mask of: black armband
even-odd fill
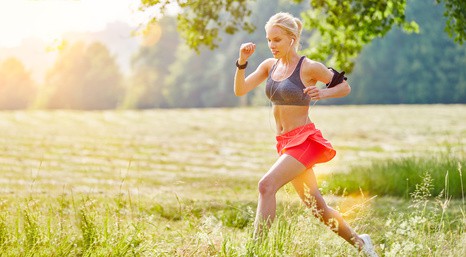
[[[327,84],[326,85],[327,88],[330,88],[335,86],[343,82],[343,80],[347,80],[347,77],[344,76],[345,72],[343,71],[340,73],[334,69],[330,67],[328,68],[331,69],[334,74],[331,81]]]

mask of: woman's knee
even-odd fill
[[[260,195],[271,195],[275,194],[277,190],[276,189],[274,184],[272,180],[266,177],[264,177],[259,181],[258,186],[258,188]]]

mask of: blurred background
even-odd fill
[[[177,31],[176,7],[168,8],[165,15],[151,25],[145,26],[157,10],[151,9],[139,10],[140,1],[130,0],[108,1],[8,1],[0,0],[0,109],[6,110],[21,109],[65,109],[88,110],[117,109],[184,108],[253,106],[269,105],[262,86],[244,97],[237,98],[233,93],[233,79],[240,43],[252,41],[257,44],[257,50],[250,60],[247,73],[252,72],[263,59],[272,57],[268,48],[263,27],[270,16],[279,11],[287,11],[299,17],[302,10],[309,9],[309,2],[294,3],[290,1],[262,0],[254,1],[251,5],[251,23],[257,27],[253,33],[240,31],[233,35],[219,31],[220,43],[214,51],[204,47],[197,52],[188,47]],[[318,104],[401,104],[466,103],[466,47],[454,42],[445,31],[444,7],[429,0],[407,0],[406,19],[415,21],[419,26],[419,33],[404,34],[399,28],[392,28],[383,38],[379,38],[366,45],[355,61],[354,68],[348,77],[352,88],[352,94],[346,98],[323,101]],[[312,46],[311,32],[305,30],[301,39],[303,47]]]

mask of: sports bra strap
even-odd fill
[[[303,61],[305,57],[306,56],[302,56],[299,61],[293,73],[299,72]]]
[[[269,77],[271,77],[272,73],[275,69],[277,64],[278,64],[279,59],[277,59],[273,65],[269,72]]]
[[[295,69],[292,74],[293,76],[298,70],[299,72],[303,61],[305,57],[306,56],[302,56],[298,62],[298,63]],[[269,75],[270,77],[275,68],[278,63],[279,59],[277,59],[269,72]]]

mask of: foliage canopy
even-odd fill
[[[311,38],[313,45],[303,49],[303,53],[313,59],[325,60],[336,67],[350,71],[353,67],[355,58],[360,52],[365,44],[370,42],[375,38],[382,37],[394,26],[400,27],[406,32],[418,32],[418,24],[406,20],[405,14],[406,0],[389,0],[385,1],[371,0],[310,0],[310,8],[301,13],[305,29],[314,31]],[[189,47],[199,52],[201,46],[205,46],[211,49],[218,47],[218,43],[221,39],[218,32],[222,31],[228,34],[233,34],[240,30],[251,32],[256,28],[249,20],[252,13],[250,3],[256,0],[217,0],[209,1],[193,0],[189,1],[175,0],[141,0],[141,9],[146,10],[152,7],[156,7],[164,14],[168,5],[177,4],[180,8],[177,18],[178,22],[178,29]],[[444,14],[447,18],[446,30],[457,43],[462,44],[466,37],[466,19],[465,15],[466,3],[462,0],[436,0],[437,4],[444,3],[446,10]],[[304,0],[294,0],[295,3],[300,3]],[[157,21],[156,17],[151,21]]]

